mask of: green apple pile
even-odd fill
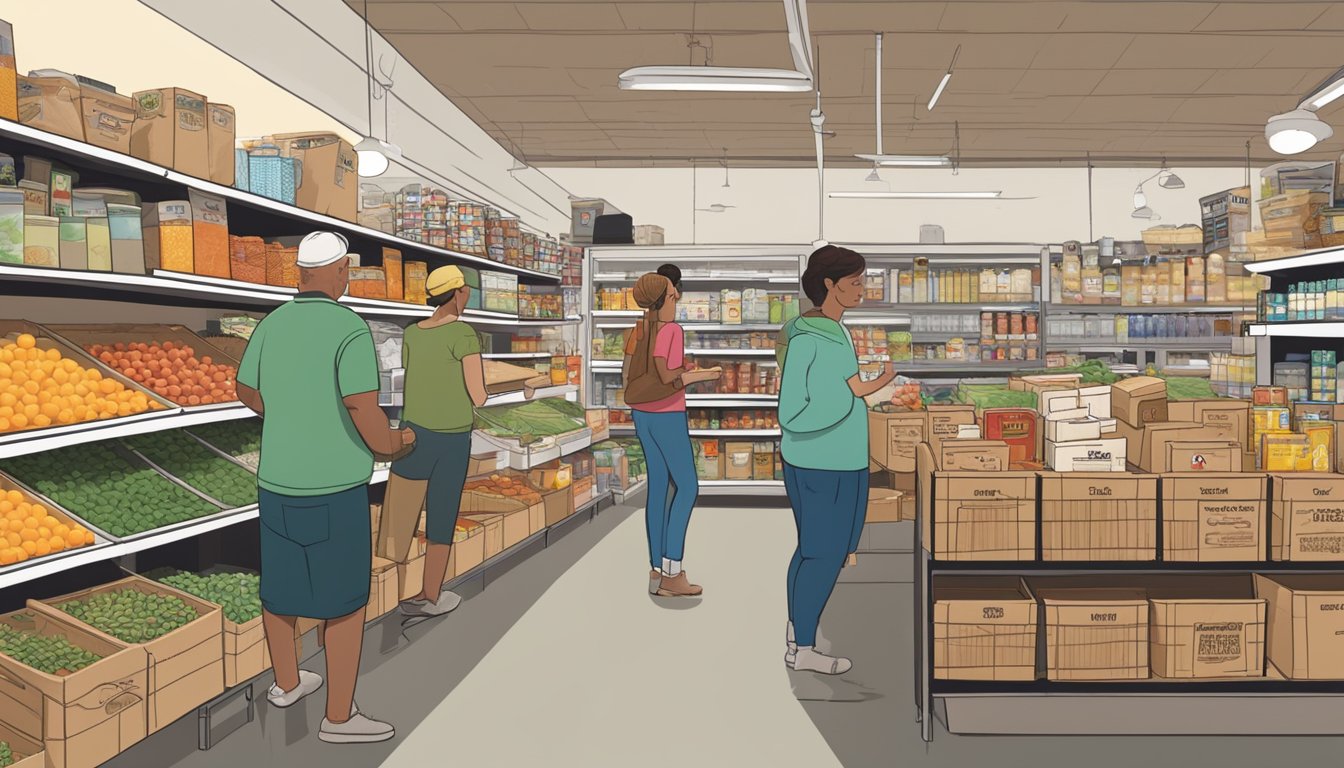
[[[230,508],[235,508],[257,503],[257,478],[252,472],[217,455],[191,436],[180,431],[144,434],[126,439],[126,443],[168,473]]]
[[[194,435],[204,440],[212,446],[250,466],[255,470],[258,466],[261,447],[261,423],[259,419],[248,419],[239,421],[218,422],[192,427],[189,431]]]
[[[117,451],[107,443],[91,443],[16,457],[0,462],[0,470],[12,475],[94,526],[115,536],[123,537],[220,512],[216,506],[172,482],[142,462]]]
[[[259,575],[252,573],[219,573],[207,575],[176,571],[148,574],[151,578],[222,607],[226,618],[236,624],[243,624],[261,615],[262,607],[259,595]]]
[[[31,668],[48,674],[64,676],[79,670],[99,660],[101,656],[75,646],[61,636],[44,636],[22,630],[7,624],[0,624],[0,652]],[[31,614],[16,614],[11,617],[31,621]]]
[[[198,617],[197,611],[180,598],[172,595],[150,593],[131,588],[125,588],[91,595],[87,597],[58,604],[54,607],[126,643],[137,644],[154,640],[186,625]]]

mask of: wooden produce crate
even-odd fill
[[[65,676],[42,673],[0,652],[0,721],[32,743],[43,744],[47,768],[95,768],[144,739],[147,734],[147,704],[148,686],[147,653],[142,646],[128,646],[89,628],[64,620],[64,615],[31,608],[3,616],[0,623],[44,636],[60,636],[79,648],[103,656],[99,661]]]
[[[1278,561],[1344,561],[1344,475],[1332,473],[1272,473],[1270,533],[1271,559]]]
[[[0,723],[0,740],[9,745],[13,762],[9,764],[9,768],[44,768],[46,764],[46,755],[41,744],[31,740],[21,734],[16,730]]]
[[[29,600],[29,607],[111,640],[116,639],[66,613],[57,606],[65,602],[84,599],[99,594],[127,589],[153,594],[165,594],[179,598],[196,611],[198,618],[167,634],[140,645],[148,655],[148,733],[155,733],[224,691],[223,637],[223,614],[218,606],[169,586],[134,574],[118,581],[55,598],[39,601]]]
[[[485,561],[484,548],[484,527],[477,521],[461,516],[457,524],[460,531],[456,532],[454,544],[451,549],[447,579],[465,575],[478,567]]]
[[[1344,602],[1344,574],[1336,573],[1317,574],[1278,574],[1270,576],[1258,574],[1254,576],[1256,596],[1268,600],[1267,629],[1267,657],[1277,670],[1292,680],[1344,680],[1344,611],[1338,610]]]
[[[1040,476],[1042,559],[1050,561],[1152,561],[1157,559],[1157,542],[1158,475],[1150,474],[1041,472]]]
[[[234,369],[231,377],[236,379],[237,371],[241,363],[238,359],[216,347],[184,326],[172,324],[107,324],[85,325],[58,324],[47,326],[50,331],[64,340],[83,349],[96,345],[108,346],[120,343],[143,343],[147,344],[171,342],[178,348],[188,346],[193,349],[198,360],[208,356],[213,363]],[[206,410],[233,407],[237,405],[237,399],[205,405],[187,406],[185,394],[175,399],[180,401],[176,405],[197,410]],[[160,396],[167,403],[174,399]]]
[[[934,470],[936,463],[929,445],[922,442],[915,451],[918,469],[922,541],[937,560],[992,560],[1015,561],[1035,559],[1037,482],[1036,472],[1023,471],[979,472]]]
[[[504,549],[504,514],[479,513],[475,514],[462,515],[466,519],[476,522],[482,529],[483,545],[483,561],[487,561],[502,553]]]
[[[1260,473],[1229,473],[1195,472],[1191,473],[1166,473],[1161,476],[1163,543],[1163,559],[1169,561],[1202,562],[1225,561],[1261,561],[1265,559],[1264,534],[1267,498],[1267,475]]]
[[[30,334],[36,338],[36,349],[43,350],[57,349],[64,359],[74,360],[81,368],[97,370],[103,377],[112,379],[130,390],[144,394],[149,402],[149,409],[143,412],[126,416],[118,416],[100,421],[121,423],[139,421],[155,418],[166,412],[178,411],[178,406],[159,396],[97,360],[86,352],[77,344],[73,344],[46,327],[21,320],[0,320],[0,345],[14,342],[20,334]],[[0,434],[0,442],[26,439],[39,432],[43,437],[86,431],[89,427],[83,423],[64,425],[54,423],[46,427],[35,427],[30,424],[23,430]]]
[[[372,563],[370,578],[370,597],[366,607],[365,622],[372,621],[385,615],[396,609],[398,602],[397,563],[374,556]]]
[[[933,586],[934,662],[934,677],[938,679],[1031,681],[1036,678],[1038,602],[1021,577],[941,577]]]
[[[1253,598],[1154,598],[1150,599],[1150,653],[1152,672],[1159,677],[1173,679],[1244,677],[1262,677],[1265,673],[1266,600]]]

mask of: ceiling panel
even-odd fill
[[[884,148],[890,152],[948,152],[959,130],[963,163],[1073,163],[1110,157],[1201,164],[1240,163],[1249,139],[1257,162],[1277,160],[1265,147],[1262,128],[1268,115],[1293,107],[1312,88],[1344,65],[1344,2],[1295,2],[1096,0],[965,0],[894,2],[871,0],[809,0],[809,14],[830,138],[824,143],[829,163],[858,163],[851,155],[874,150],[874,32],[884,32],[883,81]],[[783,8],[779,0],[472,0],[369,0],[371,22],[432,82],[485,129],[538,165],[681,165],[719,162],[726,147],[730,163],[785,166],[815,163],[808,118],[815,94],[720,94],[620,91],[616,77],[630,66],[711,63],[723,66],[790,67]],[[924,106],[959,47],[953,78],[933,114]],[[1344,148],[1344,128],[1308,156],[1334,159]],[[1344,122],[1344,100],[1322,110],[1322,119]],[[357,13],[364,0],[346,0]]]

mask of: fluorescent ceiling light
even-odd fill
[[[622,90],[745,92],[809,92],[813,90],[812,79],[803,74],[792,70],[722,67],[673,66],[649,66],[630,69],[620,74],[618,84]]]
[[[831,192],[828,196],[834,199],[992,199],[1001,197],[1001,191],[919,191],[915,192],[897,191],[879,191],[875,192],[861,191],[853,192]]]
[[[924,156],[869,154],[863,154],[855,156],[880,166],[891,167],[948,167],[952,164],[950,158],[945,156]]]
[[[1270,147],[1279,154],[1290,155],[1301,153],[1313,147],[1319,142],[1332,136],[1334,131],[1330,126],[1319,119],[1314,112],[1306,109],[1298,109],[1271,117],[1266,124],[1265,134]]]
[[[952,74],[950,71],[945,73],[927,105],[928,111],[932,111],[940,97],[950,80]]]
[[[1344,69],[1336,73],[1303,102],[1302,107],[1317,110],[1329,104],[1344,95]]]
[[[1285,270],[1307,267],[1326,266],[1337,266],[1344,262],[1344,248],[1335,247],[1300,255],[1257,262],[1248,262],[1243,266],[1246,271],[1259,274],[1270,274]]]

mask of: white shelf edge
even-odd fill
[[[1263,323],[1253,323],[1249,325],[1248,335],[1254,337],[1259,336],[1285,338],[1339,338],[1344,337],[1344,321],[1314,321],[1312,322]]]
[[[778,403],[778,395],[738,394],[686,394],[686,402],[702,405],[733,401],[759,404],[764,403]]]
[[[752,437],[767,438],[776,438],[781,437],[781,430],[777,429],[690,429],[689,434],[693,437],[729,437],[748,438]]]
[[[484,407],[529,402],[522,390],[488,396]],[[567,385],[546,387],[537,389],[531,401],[574,394],[578,391],[578,386],[565,384]]]
[[[495,262],[485,257],[458,252],[408,240],[393,235],[241,190],[194,177],[126,155],[8,120],[0,117],[0,134],[49,146],[66,152],[152,176],[258,208],[332,229],[351,233],[409,250],[466,262],[492,270],[559,283],[561,276]]]
[[[1344,264],[1344,247],[1332,247],[1292,256],[1256,262],[1249,262],[1242,264],[1246,271],[1256,274],[1271,274],[1285,270],[1306,267]]]
[[[255,414],[240,403],[224,407],[207,407],[201,410],[177,409],[136,419],[132,417],[126,420],[114,419],[90,422],[88,428],[63,430],[57,434],[42,435],[45,430],[40,429],[6,435],[0,442],[0,459],[4,459],[44,452],[66,447],[144,434],[251,417]]]
[[[539,352],[534,353],[482,353],[483,359],[506,360],[513,360],[534,359],[549,358],[553,356],[549,353]]]

